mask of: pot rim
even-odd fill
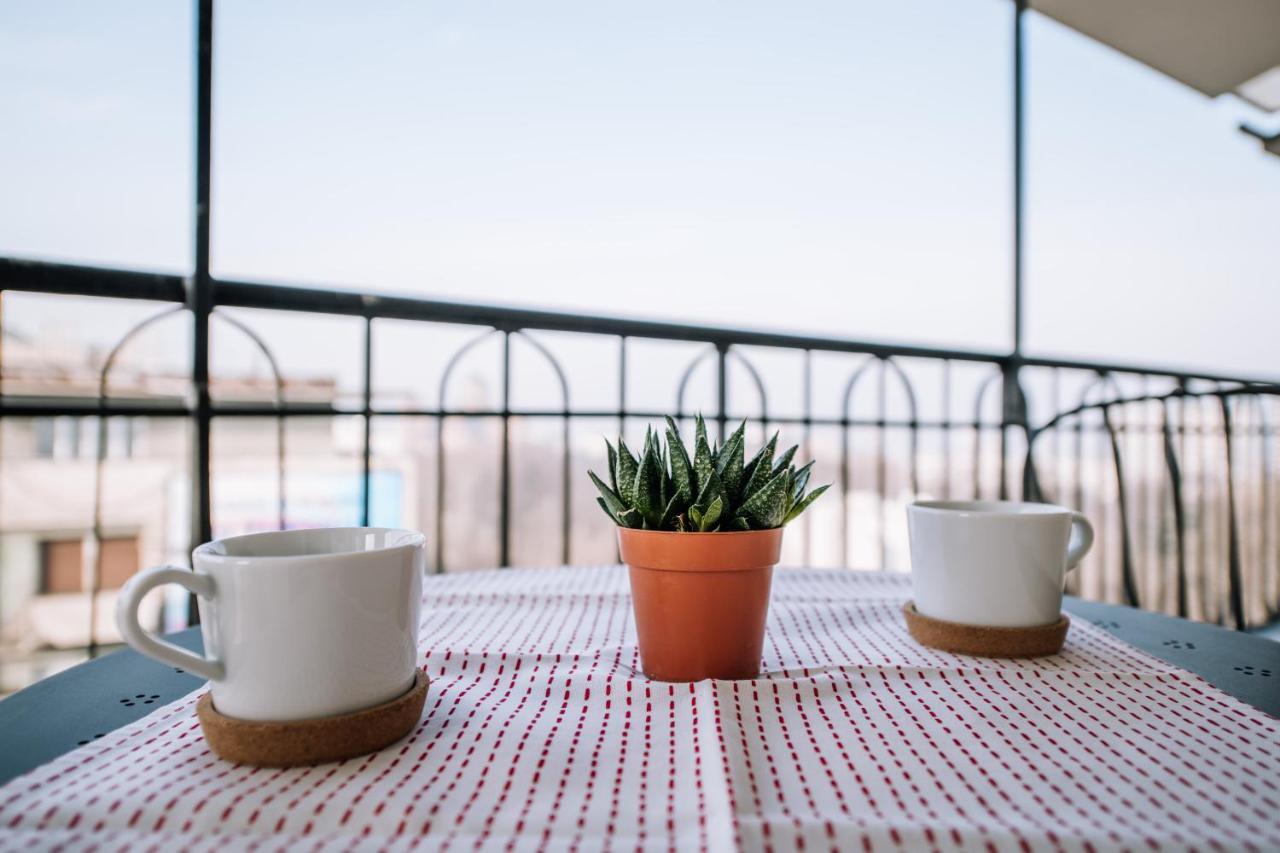
[[[779,562],[784,527],[761,530],[695,533],[672,531],[649,531],[618,527],[619,554],[623,562],[633,569],[682,572],[722,572],[751,571],[771,568]]]
[[[617,526],[619,533],[625,535],[647,535],[693,537],[747,536],[752,535],[771,534],[785,529],[786,525],[773,528],[746,530],[720,531],[684,531],[650,530]]]

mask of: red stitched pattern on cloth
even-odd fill
[[[1280,723],[1216,690],[1197,677],[1139,652],[1091,625],[1074,622],[1062,655],[1032,662],[961,658],[919,647],[907,635],[898,609],[910,593],[906,577],[885,573],[782,569],[776,573],[762,679],[751,682],[655,683],[640,676],[624,570],[606,567],[468,573],[429,579],[426,584],[421,663],[433,681],[421,722],[409,738],[376,755],[307,769],[259,770],[225,764],[207,752],[194,717],[195,693],[0,788],[0,847],[20,849],[412,849],[600,849],[1013,850],[1280,849]]]

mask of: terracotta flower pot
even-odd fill
[[[758,676],[768,609],[772,570],[780,555],[783,528],[757,531],[703,533],[684,533],[618,528],[621,558],[628,565],[643,673],[655,680],[684,682],[705,679],[748,679]]]

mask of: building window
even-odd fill
[[[91,459],[95,457],[98,438],[97,418],[60,416],[51,418],[37,418],[33,420],[36,458],[53,459]],[[137,441],[145,426],[143,419],[128,417],[114,417],[107,420],[106,439],[107,457],[114,459],[133,458]]]
[[[37,458],[52,458],[54,453],[55,437],[55,423],[54,418],[34,418],[33,425],[35,440],[35,454]]]
[[[67,416],[59,416],[50,418],[36,418],[33,423],[35,438],[35,454],[37,458],[54,459],[75,459],[85,455],[86,445],[91,445],[94,433],[89,419]],[[93,451],[91,446],[87,450]]]
[[[40,594],[76,593],[85,591],[84,539],[46,541],[41,543]],[[101,542],[101,574],[99,589],[107,590],[120,588],[139,568],[139,553],[137,536],[105,538]]]

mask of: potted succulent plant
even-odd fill
[[[587,472],[600,492],[599,504],[618,527],[620,555],[628,566],[642,667],[648,677],[665,681],[755,678],[759,673],[773,567],[779,559],[783,529],[829,487],[824,485],[805,494],[813,463],[796,468],[794,446],[775,460],[777,433],[747,462],[745,454],[745,421],[718,449],[709,445],[704,419],[696,418],[694,451],[691,457],[672,418],[667,418],[665,438],[649,429],[638,457],[620,437],[616,448],[608,442],[608,484],[591,471]]]

